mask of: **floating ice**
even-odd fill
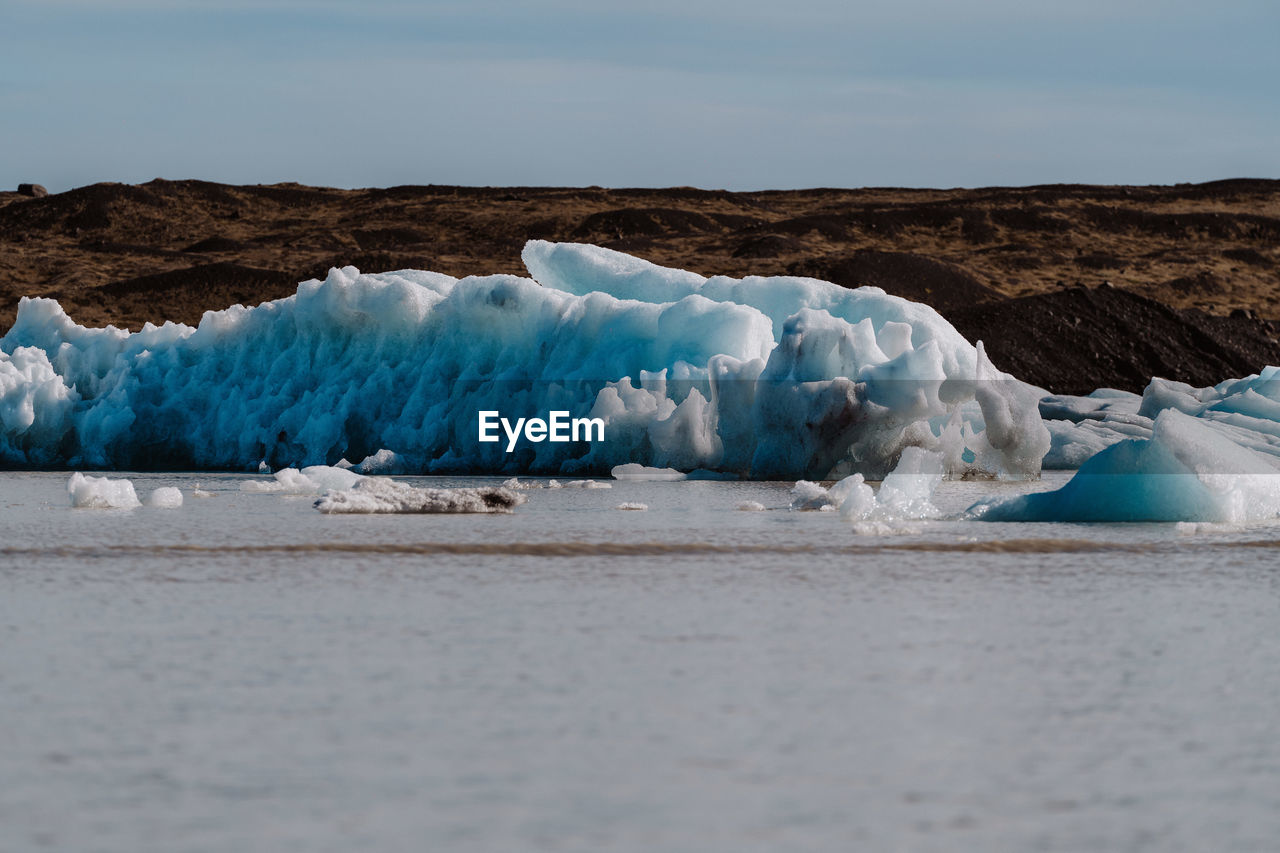
[[[1280,459],[1280,368],[1267,367],[1261,373],[1240,379],[1227,380],[1212,387],[1196,388],[1186,384],[1158,378],[1152,379],[1141,396],[1104,388],[1086,397],[1047,396],[1038,406],[1052,437],[1051,448],[1044,461],[1045,468],[1076,468],[1096,452],[1127,439],[1152,437],[1152,420],[1164,410],[1172,409],[1196,418],[1205,426],[1239,445]]]
[[[545,483],[530,481],[522,481],[514,477],[503,482],[502,486],[509,489],[520,490],[575,488],[590,489],[612,489],[612,484],[605,482],[590,480],[576,480],[563,483],[553,479]]]
[[[740,511],[747,511],[752,512],[765,511],[766,509],[765,505],[756,501],[744,501],[737,504],[735,508]]]
[[[336,514],[398,513],[407,514],[509,513],[526,500],[525,496],[510,489],[499,487],[465,488],[419,488],[387,479],[370,477],[359,480],[350,489],[329,491],[314,504],[321,513]]]
[[[127,509],[141,506],[132,482],[126,479],[113,480],[105,477],[94,477],[75,472],[71,477],[67,486],[72,508],[120,508]]]
[[[636,502],[625,502],[616,506],[616,510],[633,511],[647,511],[649,508],[647,504]]]
[[[897,466],[884,480],[876,497],[879,508],[886,514],[904,518],[919,519],[935,517],[940,514],[932,502],[932,497],[944,477],[944,465],[941,453],[925,451],[917,447],[905,448]]]
[[[674,469],[649,467],[636,463],[628,463],[611,468],[611,474],[616,480],[633,481],[678,481],[688,479],[687,474]]]
[[[877,495],[859,473],[844,478],[829,489],[808,481],[798,481],[792,491],[791,510],[839,511],[844,518],[852,522],[880,522],[891,525],[906,520],[935,518],[941,515],[932,502],[932,496],[944,477],[944,458],[942,453],[911,447],[905,449],[898,464],[882,483]],[[882,525],[878,528],[866,528],[859,532],[886,532],[889,528]]]
[[[802,480],[795,483],[791,491],[790,509],[796,511],[817,511],[834,509],[837,505],[828,491],[817,483]]]
[[[1237,444],[1212,425],[1172,407],[1155,416],[1151,438],[1125,440],[1110,446],[1088,460],[1065,486],[1055,491],[982,502],[970,508],[969,516],[988,521],[1132,522],[1146,521],[1242,524],[1280,516],[1280,467],[1275,459]]]
[[[360,458],[359,472],[600,474],[622,463],[763,477],[835,478],[857,472],[876,479],[889,471],[907,446],[945,451],[949,474],[976,471],[1013,478],[1035,476],[1050,439],[1035,406],[1038,391],[1001,373],[933,309],[868,288],[852,290],[805,278],[704,278],[596,247],[532,242],[524,254],[535,280],[504,275],[461,279],[415,270],[364,276],[352,267],[331,270],[325,281],[303,281],[294,297],[206,313],[197,329],[172,323],[136,332],[78,327],[52,299],[23,299],[14,325],[0,342],[0,463],[15,466],[82,464],[113,468],[295,469]],[[497,411],[514,420],[565,412],[605,423],[605,440],[537,441],[529,431],[506,452],[507,441],[479,442],[479,411]]]
[[[247,492],[265,492],[291,494],[318,494],[330,489],[350,489],[363,477],[353,471],[335,466],[311,466],[301,470],[288,468],[275,472],[273,481],[246,481],[241,484],[241,490]]]
[[[156,508],[180,508],[184,502],[181,491],[175,487],[158,487],[147,497],[146,506]]]

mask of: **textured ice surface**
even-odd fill
[[[1196,388],[1186,384],[1158,378],[1152,379],[1141,396],[1104,388],[1086,397],[1053,396],[1042,399],[1038,407],[1051,436],[1051,447],[1044,460],[1043,468],[1077,468],[1097,451],[1127,439],[1151,437],[1153,419],[1163,411],[1172,409],[1196,418],[1209,429],[1239,445],[1280,459],[1280,368],[1268,367],[1258,374],[1240,379],[1227,380],[1212,387]]]
[[[623,463],[764,477],[883,477],[909,445],[945,451],[949,474],[977,471],[1008,477],[1034,477],[1050,440],[1035,408],[1039,392],[1001,373],[933,309],[868,288],[851,290],[808,278],[704,278],[591,246],[533,243],[524,254],[534,279],[503,275],[461,279],[416,270],[363,276],[351,266],[302,284],[292,298],[206,313],[198,327],[169,324],[136,332],[78,327],[52,299],[23,299],[16,322],[0,343],[0,462],[12,466],[85,464],[109,468],[299,468],[359,459],[361,472],[603,473]],[[606,422],[606,441],[521,442],[508,454],[504,442],[478,442],[478,413],[493,409],[512,419],[564,411]]]
[[[75,471],[68,482],[68,492],[72,506],[79,508],[135,508],[141,506],[132,482],[126,479],[111,479],[104,477],[91,477]]]
[[[1055,491],[979,503],[969,510],[971,517],[993,521],[1127,522],[1147,521],[1239,524],[1275,518],[1280,514],[1280,468],[1274,458],[1244,447],[1207,422],[1170,407],[1155,416],[1151,438],[1120,441],[1090,458],[1066,485]]]
[[[508,513],[526,501],[525,496],[513,490],[501,487],[481,488],[420,488],[382,478],[371,477],[362,479],[348,489],[330,491],[316,501],[315,506],[321,513],[338,514],[399,513],[404,514],[492,513]]]

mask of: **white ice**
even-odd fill
[[[686,473],[670,468],[660,468],[644,466],[638,463],[627,463],[611,468],[611,474],[616,480],[631,481],[679,481],[689,478]]]
[[[159,487],[150,494],[145,502],[147,507],[173,509],[182,507],[183,501],[181,490],[175,487]]]
[[[882,483],[878,492],[874,491],[861,474],[854,474],[844,478],[828,489],[810,481],[798,481],[792,489],[790,509],[795,510],[837,511],[849,522],[874,522],[880,525],[872,532],[884,532],[888,525],[906,520],[919,520],[939,517],[940,512],[932,502],[932,497],[944,477],[945,463],[943,453],[912,447],[905,449],[898,464]],[[872,531],[871,527],[859,532]]]
[[[362,479],[362,475],[350,470],[333,466],[311,466],[301,470],[288,468],[275,472],[273,481],[246,481],[241,484],[241,490],[247,492],[262,492],[292,494],[319,494],[330,489],[349,489]]]
[[[71,507],[85,508],[128,509],[142,506],[130,480],[87,476],[79,472],[74,472],[67,485]]]

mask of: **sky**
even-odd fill
[[[1160,1],[912,0],[654,0],[633,4],[578,0],[436,2],[256,0],[0,0],[0,190],[35,181],[55,192],[99,181],[143,182],[156,177],[242,183],[296,182],[345,187],[409,184],[679,186],[742,190],[828,186],[977,186],[1072,182],[1146,184],[1280,175],[1280,4],[1272,0]]]

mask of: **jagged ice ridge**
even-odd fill
[[[331,465],[342,459],[376,458],[366,470],[558,474],[604,473],[621,464],[771,477],[837,478],[856,473],[879,480],[909,446],[942,453],[947,475],[975,472],[1010,478],[1035,477],[1051,441],[1036,406],[1042,392],[1003,373],[931,308],[867,288],[851,290],[805,277],[705,278],[593,246],[529,242],[523,256],[533,278],[502,275],[460,279],[420,270],[364,276],[350,266],[301,284],[295,296],[273,302],[206,313],[198,327],[169,323],[137,332],[79,327],[50,299],[23,299],[15,325],[0,341],[0,463],[15,467],[80,465],[111,469],[201,468],[255,470],[264,459],[273,468]],[[606,422],[605,442],[524,443],[512,453],[476,441],[477,413],[486,408],[528,417],[559,409]]]

